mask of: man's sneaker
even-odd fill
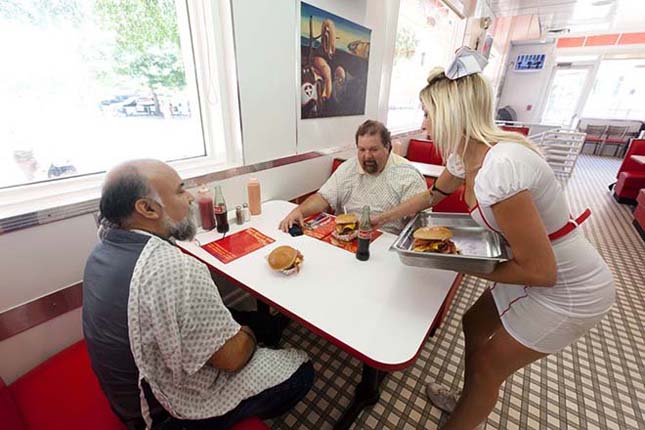
[[[454,411],[459,397],[459,393],[452,391],[445,387],[436,383],[432,382],[427,385],[426,393],[429,399],[432,404],[443,411],[450,413]]]

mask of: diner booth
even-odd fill
[[[529,139],[554,172],[573,219],[589,209],[591,216],[577,227],[599,253],[612,274],[617,300],[606,316],[569,346],[515,372],[501,386],[495,407],[478,429],[640,429],[645,423],[643,300],[645,249],[645,83],[645,5],[631,0],[550,2],[482,0],[250,0],[121,2],[109,0],[0,2],[3,64],[1,75],[0,168],[0,426],[2,430],[94,429],[127,429],[102,389],[90,359],[83,324],[84,267],[99,239],[101,189],[108,170],[130,159],[159,159],[174,167],[195,200],[196,240],[176,241],[179,250],[207,267],[226,306],[289,319],[276,348],[305,350],[314,367],[313,389],[288,411],[272,417],[251,414],[227,429],[440,429],[451,416],[428,400],[426,385],[434,381],[458,393],[463,389],[466,351],[461,318],[492,283],[476,275],[514,257],[502,233],[478,230],[487,250],[475,264],[464,247],[454,259],[420,256],[411,249],[413,231],[428,219],[474,231],[464,184],[434,208],[406,219],[402,231],[372,231],[368,257],[357,258],[358,241],[339,245],[331,236],[336,217],[347,210],[339,200],[324,213],[306,217],[299,232],[279,230],[280,221],[356,160],[358,127],[369,119],[383,123],[392,135],[389,150],[423,179],[423,189],[435,189],[449,156],[421,125],[425,115],[418,97],[432,68],[449,66],[463,45],[487,63],[480,73],[490,82],[496,126]],[[271,269],[270,253],[283,244],[299,250],[298,265],[289,275]],[[370,223],[358,212],[357,229]]]

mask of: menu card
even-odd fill
[[[356,239],[350,242],[342,242],[338,241],[333,237],[332,232],[336,229],[335,216],[330,214],[322,213],[321,214],[313,215],[304,220],[303,233],[309,236],[323,241],[356,254],[358,247],[358,240]],[[372,233],[370,242],[372,242],[383,233],[375,229]]]
[[[214,241],[202,246],[202,248],[222,262],[226,264],[276,241],[253,228],[249,228],[242,230],[224,238]]]

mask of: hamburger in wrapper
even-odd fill
[[[358,233],[358,218],[356,214],[351,213],[349,214],[341,214],[336,217],[335,221],[336,225],[335,229],[332,233],[332,238],[337,241],[341,243],[348,243],[353,241],[357,237]]]
[[[451,231],[447,227],[439,226],[428,226],[417,229],[413,234],[414,241],[411,249],[416,252],[431,252],[445,254],[458,254],[460,253],[454,243],[451,239],[453,235]]]
[[[268,263],[273,270],[281,272],[286,275],[290,275],[299,272],[302,263],[305,257],[296,249],[285,245],[276,248],[268,255]]]

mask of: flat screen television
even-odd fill
[[[528,72],[543,70],[546,57],[546,54],[522,54],[517,56],[515,64],[514,70],[520,72]]]

